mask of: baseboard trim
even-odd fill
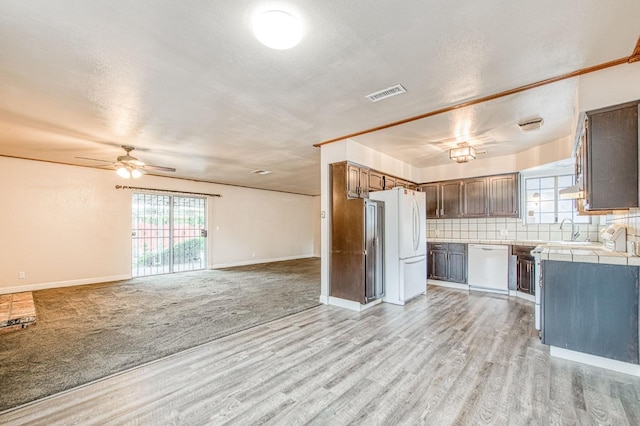
[[[132,278],[131,274],[118,275],[101,277],[97,277],[82,279],[53,282],[33,284],[27,284],[29,285],[6,287],[0,288],[0,294],[5,294],[41,290],[64,287],[93,284],[116,281],[127,280]]]
[[[589,365],[607,369],[622,373],[640,377],[640,365],[633,364],[611,359],[589,354],[552,346],[550,346],[550,355],[554,357],[564,359]]]
[[[450,288],[464,290],[469,290],[469,286],[466,284],[457,283],[445,281],[429,279],[427,281],[428,286],[429,285],[433,285],[437,286]]]
[[[329,296],[328,299],[328,304],[330,305],[348,309],[353,311],[360,312],[382,303],[382,299],[377,299],[365,305],[363,305],[358,302],[348,300]]]
[[[518,291],[514,292],[516,293],[515,296],[522,299],[535,303],[535,296],[530,294]]]
[[[215,269],[226,268],[230,267],[251,265],[258,264],[281,261],[301,259],[309,258],[313,258],[318,257],[310,254],[309,254],[302,255],[279,257],[275,258],[263,259],[254,259],[236,262],[220,263],[209,265],[207,269]]]
[[[325,295],[320,295],[319,300],[320,303],[323,304],[328,305],[329,303],[329,297]]]

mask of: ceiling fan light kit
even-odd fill
[[[77,157],[75,158],[86,160],[97,161],[105,163],[111,163],[111,167],[113,167],[118,175],[126,179],[133,178],[135,179],[140,177],[148,171],[146,170],[152,170],[164,172],[176,172],[175,168],[161,166],[157,166],[146,164],[130,154],[135,149],[133,146],[125,145],[120,146],[125,150],[126,154],[124,155],[118,156],[114,162],[105,160],[85,157]]]
[[[455,148],[449,149],[449,158],[454,161],[458,163],[466,163],[476,158],[477,156],[477,152],[475,148],[467,145],[468,146],[463,146]]]

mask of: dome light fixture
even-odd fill
[[[253,26],[254,34],[259,41],[268,47],[278,50],[284,50],[289,49],[295,46],[301,41],[303,33],[301,22],[295,17],[289,13],[281,10],[270,10],[257,15],[254,19]]]

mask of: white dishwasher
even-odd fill
[[[497,293],[508,294],[508,246],[504,245],[476,244],[468,244],[468,282],[470,289]]]

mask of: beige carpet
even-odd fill
[[[320,259],[310,258],[232,268],[165,275],[108,283],[38,291],[33,293],[38,321],[36,325],[26,329],[0,335],[0,411],[184,350],[262,323],[268,322],[318,305],[320,290]]]

